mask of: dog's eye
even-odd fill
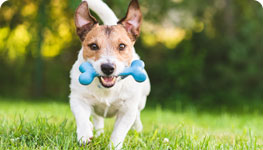
[[[88,45],[89,46],[91,50],[98,50],[99,48],[97,44],[93,43]]]
[[[126,47],[126,45],[122,43],[119,45],[119,50],[121,51],[125,49]]]

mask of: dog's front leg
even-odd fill
[[[121,149],[122,147],[122,145],[126,135],[130,129],[134,122],[136,117],[136,108],[125,108],[121,110],[120,110],[118,114],[117,115],[116,121],[115,123],[113,132],[111,136],[111,141],[115,149]],[[112,146],[111,144],[110,146]]]
[[[90,120],[91,111],[91,107],[86,103],[79,98],[78,97],[70,96],[70,106],[73,113],[74,114],[77,126],[77,138],[79,142],[82,146],[83,143],[84,145],[88,144],[91,140],[93,136],[93,126]]]

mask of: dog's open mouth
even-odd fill
[[[114,86],[114,85],[116,81],[116,77],[112,76],[100,76],[99,78],[100,82],[104,87],[109,88],[113,86]]]

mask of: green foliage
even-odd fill
[[[227,106],[231,108],[238,105],[252,104],[257,105],[262,100],[263,84],[262,60],[263,56],[263,32],[262,28],[263,10],[257,2],[244,0],[216,0],[212,1],[198,0],[145,0],[140,2],[144,17],[141,37],[137,40],[136,47],[137,51],[145,62],[152,85],[152,91],[149,104],[174,107],[178,103],[191,103],[195,105],[214,106]],[[0,95],[10,97],[54,97],[66,100],[69,93],[69,71],[76,58],[78,51],[81,46],[75,31],[74,22],[74,12],[81,0],[72,0],[64,1],[60,0],[52,1],[40,0],[36,1],[16,0],[11,0],[4,3],[0,11]],[[129,1],[117,0],[105,0],[114,11],[120,19],[125,15]]]

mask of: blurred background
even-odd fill
[[[147,108],[157,106],[179,110],[188,107],[195,107],[199,109],[222,110],[246,110],[250,108],[263,109],[263,10],[260,4],[253,0],[139,0],[144,17],[141,35],[136,44],[136,49],[146,64],[146,68],[149,74],[152,85],[152,90],[148,100]],[[68,102],[69,88],[69,72],[81,47],[81,43],[76,34],[74,23],[74,12],[81,0],[9,0],[3,4],[0,10],[0,97],[34,100],[47,100]],[[124,17],[129,1],[125,0],[104,0],[111,7],[119,18]]]

